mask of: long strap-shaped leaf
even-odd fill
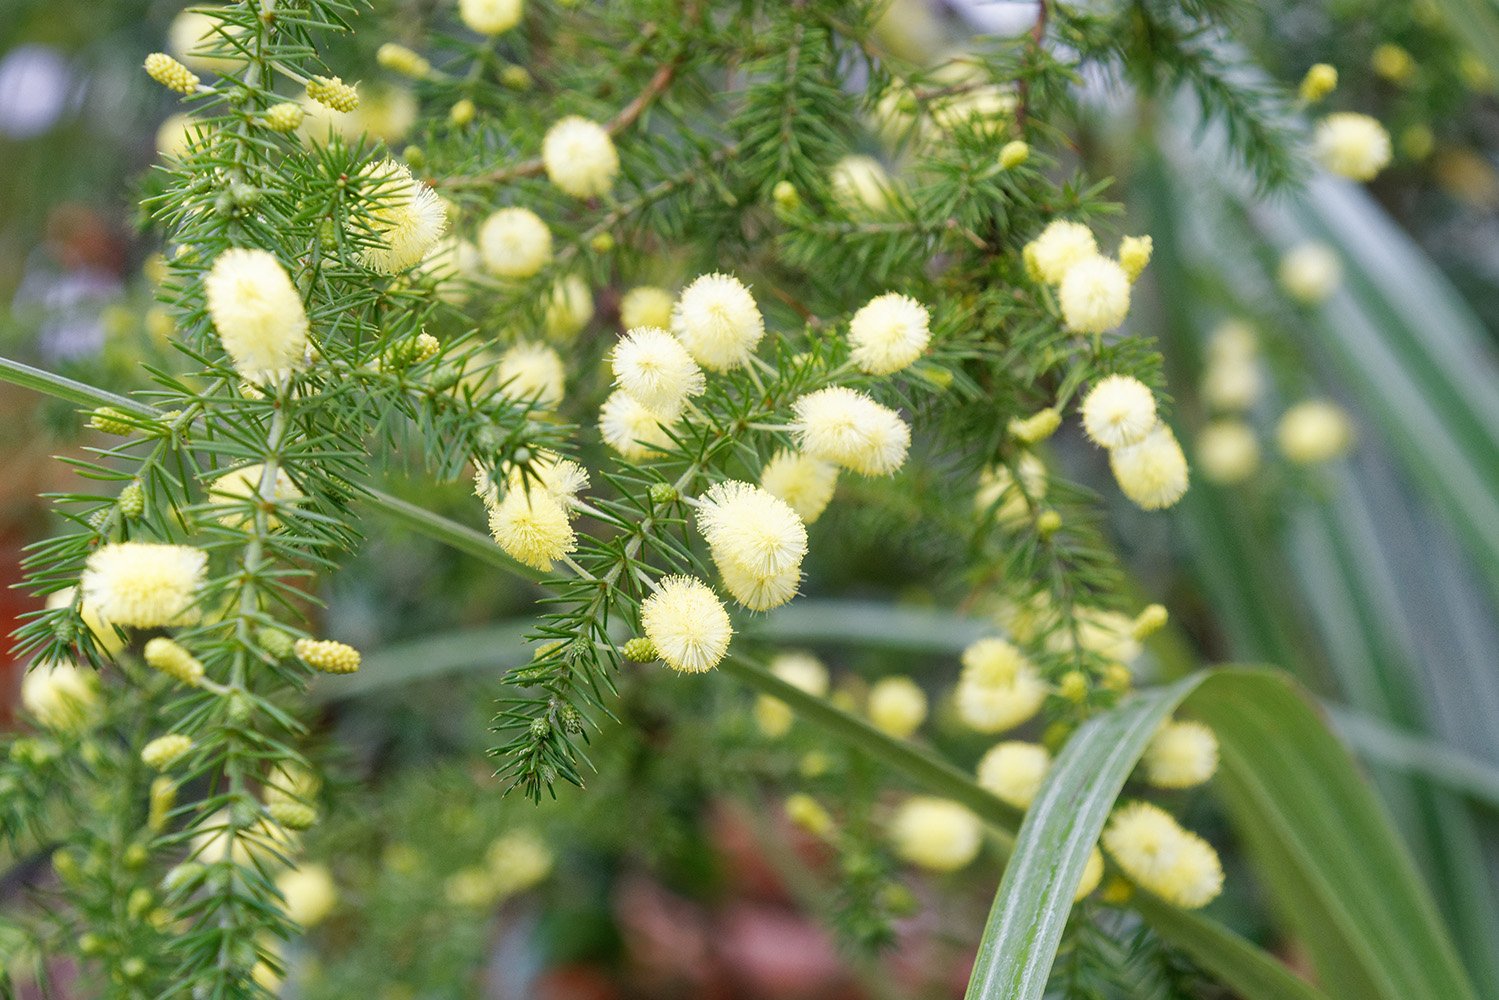
[[[1136,696],[1114,711],[1093,717],[1072,736],[1025,817],[985,928],[966,994],[967,998],[1041,998],[1086,861],[1119,794],[1153,733],[1197,682],[1192,678]]]
[[[1216,783],[1278,906],[1307,949],[1330,996],[1342,1000],[1470,1000],[1475,996],[1427,891],[1353,760],[1290,680],[1270,671],[1230,670],[1193,677],[1138,697],[1080,729],[1050,774],[1020,830],[986,930],[968,995],[971,1000],[1034,1000],[1042,995],[1083,865],[1124,782],[1160,720],[1181,704],[1214,728],[1221,742],[1223,763]],[[1211,940],[1214,928],[1142,893],[1141,914],[1216,974],[1219,959],[1233,950]],[[1291,992],[1250,994],[1244,981],[1234,984],[1245,996],[1317,996],[1302,984],[1276,983],[1271,989]]]

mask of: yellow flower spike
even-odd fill
[[[262,120],[266,127],[276,132],[283,133],[293,132],[301,126],[306,114],[303,106],[295,102],[281,102],[271,107],[265,112]]]
[[[998,162],[1001,168],[1005,170],[1012,169],[1026,163],[1030,156],[1030,146],[1023,141],[1015,140],[1007,143],[1001,149]]]
[[[453,103],[449,110],[448,117],[451,124],[459,128],[469,125],[477,115],[477,108],[474,102],[468,98],[463,98]]]
[[[154,739],[147,743],[140,752],[140,758],[149,767],[158,771],[167,771],[193,749],[193,742],[189,737],[179,734],[169,734]]]
[[[184,684],[196,687],[204,677],[204,666],[183,647],[171,639],[164,637],[154,637],[146,643],[143,652],[143,657],[148,666],[175,679]]]
[[[1086,699],[1088,692],[1088,682],[1086,677],[1081,671],[1073,670],[1064,674],[1059,683],[1059,694],[1066,699],[1075,703],[1080,703]]]
[[[376,53],[377,63],[387,69],[415,79],[425,78],[430,72],[431,66],[427,59],[409,48],[400,44],[387,42],[381,45]]]
[[[176,802],[177,786],[175,780],[163,775],[154,779],[150,787],[148,806],[148,828],[154,833],[160,833],[165,827],[168,817]]]
[[[200,78],[176,59],[166,53],[156,52],[147,56],[144,62],[144,67],[148,75],[155,81],[168,89],[184,95],[189,95],[197,91],[200,84]]]
[[[1325,63],[1318,63],[1310,67],[1300,83],[1299,96],[1304,102],[1313,103],[1327,96],[1336,88],[1338,81],[1338,71],[1332,66]]]
[[[307,96],[320,104],[339,112],[351,112],[358,108],[360,101],[357,91],[353,86],[346,84],[337,76],[330,77],[314,76],[306,85]]]
[[[296,640],[293,648],[296,656],[315,669],[327,673],[339,674],[356,672],[359,668],[361,660],[360,653],[351,646],[337,641],[303,638]]]
[[[1407,85],[1414,78],[1417,68],[1416,61],[1406,49],[1393,43],[1384,43],[1377,46],[1370,55],[1370,66],[1377,75],[1396,85]]]
[[[1118,255],[1120,265],[1123,267],[1131,283],[1137,280],[1151,259],[1153,250],[1153,240],[1149,235],[1124,237],[1120,245]]]
[[[1142,610],[1133,621],[1132,632],[1135,639],[1142,640],[1164,628],[1169,619],[1169,612],[1162,604],[1152,603]]]
[[[1024,444],[1031,445],[1037,444],[1049,438],[1061,425],[1061,413],[1054,407],[1049,407],[1024,418],[1012,418],[1008,425],[1008,430],[1011,435]]]
[[[795,826],[820,838],[826,838],[834,832],[835,824],[829,812],[811,796],[805,793],[795,793],[788,797],[784,804],[784,810],[787,817]]]

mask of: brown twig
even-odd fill
[[[670,86],[687,55],[687,49],[684,45],[671,60],[661,63],[641,92],[603,125],[610,136],[614,137],[632,126],[645,112]],[[428,179],[434,187],[460,188],[491,185],[540,174],[545,170],[543,161],[538,157],[512,163],[483,174]],[[696,21],[698,3],[688,3],[685,15],[690,24]]]
[[[1042,50],[1048,17],[1048,0],[1038,0],[1038,7],[1036,19],[1029,34],[1029,41],[1027,47],[1027,63],[1031,63]],[[1023,129],[1028,115],[1030,82],[1027,76],[1022,76],[1018,83],[1018,104],[1016,114],[1016,128]]]

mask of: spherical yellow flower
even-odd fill
[[[465,26],[478,33],[488,35],[498,35],[515,27],[522,20],[524,0],[458,0],[459,15]]]
[[[1210,422],[1199,435],[1196,452],[1198,464],[1209,480],[1222,485],[1234,485],[1244,482],[1254,475],[1260,464],[1260,445],[1249,425],[1241,420],[1225,419]]]
[[[674,576],[661,579],[655,592],[644,601],[641,607],[641,624],[647,638],[651,640],[662,660],[673,669],[686,673],[701,673],[713,668],[722,660],[728,649],[733,632],[728,614],[722,603],[710,588],[699,580],[684,576]]]
[[[215,260],[204,281],[208,311],[236,370],[249,381],[263,380],[304,364],[307,345],[308,319],[299,293],[279,261],[263,249],[235,249],[224,250]]]
[[[331,874],[325,866],[318,864],[310,864],[285,872],[276,878],[275,885],[284,902],[284,911],[290,920],[305,929],[321,923],[333,910],[337,904],[338,896]]]
[[[1026,246],[1024,252],[1027,265],[1036,279],[1052,285],[1059,285],[1074,264],[1097,257],[1098,251],[1095,237],[1085,225],[1065,220],[1055,220],[1046,226],[1038,237]]]
[[[930,318],[926,307],[914,299],[897,293],[887,293],[876,297],[858,310],[851,319],[849,333],[852,360],[864,372],[874,375],[888,375],[903,369],[920,357],[930,340]]]
[[[375,244],[362,247],[360,257],[365,266],[380,273],[396,274],[420,262],[435,246],[447,227],[446,209],[442,201],[429,186],[415,178],[407,167],[394,160],[368,164],[360,173],[369,200],[365,214],[361,220],[375,238]],[[356,228],[354,232],[363,236],[364,230]]]
[[[21,683],[20,699],[23,707],[36,723],[48,729],[67,731],[83,729],[99,715],[99,686],[96,671],[67,662],[34,665],[25,675]]]
[[[796,451],[784,449],[775,454],[762,470],[760,484],[766,491],[788,503],[807,525],[815,522],[831,501],[836,488],[838,467],[831,463],[808,457]]]
[[[1127,316],[1130,304],[1130,280],[1125,270],[1118,263],[1103,257],[1095,256],[1076,263],[1068,269],[1059,286],[1058,299],[1066,326],[1073,332],[1099,334],[1119,326]]]
[[[1020,166],[1029,160],[1030,154],[1030,146],[1022,140],[1013,140],[1005,144],[1001,149],[998,161],[1001,169],[1008,170]]]
[[[1138,443],[1156,426],[1156,400],[1150,388],[1136,378],[1116,374],[1107,376],[1094,385],[1083,400],[1081,411],[1085,431],[1091,440],[1103,448],[1110,449]]]
[[[558,279],[545,302],[543,324],[548,337],[559,340],[570,340],[586,327],[594,316],[594,303],[592,291],[580,275],[571,274]]]
[[[537,342],[520,342],[507,349],[500,357],[495,370],[501,390],[507,395],[518,399],[532,401],[542,408],[553,409],[560,403],[564,395],[565,369],[561,357],[551,346]]]
[[[982,828],[979,820],[970,810],[951,800],[915,795],[900,806],[892,821],[891,832],[897,854],[922,868],[937,872],[952,872],[965,867],[978,855],[982,841]]]
[[[537,488],[509,489],[500,502],[490,509],[489,528],[497,544],[511,557],[524,564],[543,571],[550,571],[555,561],[576,548],[576,537],[569,520],[567,509],[547,491]]]
[[[1219,760],[1219,745],[1215,735],[1209,727],[1199,722],[1188,721],[1168,721],[1160,727],[1147,747],[1143,759],[1146,779],[1150,784],[1164,788],[1185,788],[1199,785],[1209,780],[1216,771]]]
[[[578,116],[566,116],[552,125],[543,139],[542,158],[548,178],[559,189],[576,198],[590,198],[607,193],[612,187],[620,166],[616,148],[608,132],[595,122]]]
[[[78,611],[83,623],[92,635],[97,646],[107,654],[113,655],[125,647],[127,641],[86,602],[80,602]],[[45,607],[53,609],[72,606],[76,591],[75,588],[69,587],[47,596]]]
[[[910,441],[910,429],[896,412],[878,403],[865,393],[842,386],[832,386],[802,396],[793,404],[795,432],[800,450],[808,456],[835,464],[864,476],[890,475],[904,464]]]
[[[207,558],[204,552],[191,546],[134,542],[105,544],[88,558],[80,583],[84,600],[104,619],[116,625],[144,628],[181,624],[197,615],[193,604],[206,572]]]
[[[181,160],[193,152],[195,147],[199,145],[203,138],[199,124],[191,115],[184,113],[176,113],[167,117],[158,128],[155,137],[155,146],[158,152],[164,159]]]
[[[1264,386],[1264,379],[1259,365],[1253,358],[1212,360],[1205,374],[1202,387],[1202,397],[1209,407],[1220,411],[1242,412],[1251,409],[1262,393]]]
[[[531,210],[520,207],[508,207],[497,210],[484,220],[478,234],[479,254],[486,269],[499,277],[517,279],[533,276],[552,260],[552,235],[545,223]]]
[[[280,133],[290,133],[300,129],[306,116],[306,111],[300,103],[285,101],[276,104],[266,110],[263,119],[264,125],[272,131]]]
[[[1143,649],[1136,635],[1135,620],[1117,611],[1088,607],[1074,608],[1075,624],[1075,647],[1093,652],[1104,658],[1122,663],[1129,663],[1140,656]],[[1053,651],[1070,652],[1074,650],[1074,638],[1072,629],[1058,629],[1047,637],[1047,647]]]
[[[801,574],[799,565],[788,566],[775,572],[751,569],[743,563],[725,560],[716,563],[725,588],[737,602],[749,610],[763,611],[786,604],[799,593]]]
[[[977,732],[992,733],[1013,728],[1035,715],[1044,701],[1047,689],[1033,663],[1011,644],[998,638],[984,638],[965,648],[961,658],[963,668],[956,694],[959,717]]]
[[[661,455],[660,449],[674,447],[669,432],[671,422],[645,408],[636,399],[621,391],[615,390],[600,407],[599,426],[602,437],[606,444],[627,459],[640,460]]]
[[[651,411],[662,414],[677,414],[687,399],[703,392],[706,386],[705,375],[681,342],[663,329],[651,327],[632,328],[615,346],[611,354],[611,365],[616,385]]]
[[[262,502],[260,490],[264,476],[264,463],[256,463],[224,474],[211,481],[207,488],[210,504],[232,509],[218,516],[220,523],[230,527],[243,527],[253,521],[252,505],[257,506]],[[278,506],[295,504],[305,496],[283,468],[277,468],[271,499]],[[273,513],[269,518],[269,526],[276,527],[280,521]]]
[[[674,301],[670,292],[663,288],[648,285],[633,287],[622,296],[619,309],[621,326],[626,330],[642,327],[669,329],[671,325]]]
[[[1185,493],[1189,484],[1188,467],[1184,453],[1170,428],[1159,423],[1141,441],[1110,451],[1110,467],[1124,495],[1144,510],[1157,510],[1173,506]]]
[[[211,49],[226,48],[226,36],[230,39],[240,33],[238,28],[224,24],[222,18],[204,9],[187,9],[180,12],[173,20],[168,30],[168,49],[192,69],[229,74],[235,71],[242,58],[234,56],[209,55]]]
[[[1098,887],[1104,872],[1104,863],[1102,853],[1095,847],[1091,849],[1074,895],[1074,902],[1079,901],[1091,893]]]
[[[1391,161],[1392,149],[1389,134],[1379,122],[1368,115],[1346,112],[1338,112],[1326,116],[1317,124],[1314,137],[1314,151],[1319,162],[1329,171],[1354,180],[1367,181],[1376,176]]]
[[[980,760],[977,770],[978,783],[1003,801],[1019,809],[1027,809],[1034,800],[1051,766],[1051,755],[1043,746],[1020,741],[1007,741],[994,746]]]
[[[805,693],[818,697],[825,697],[829,687],[829,676],[826,666],[816,657],[804,652],[789,652],[779,654],[771,660],[769,669],[777,678]],[[757,699],[755,710],[756,721],[763,734],[773,738],[784,735],[791,727],[792,711],[784,702],[771,696],[763,695]]]
[[[518,468],[508,469],[505,478],[507,489],[535,488],[544,491],[565,508],[570,508],[583,490],[587,489],[590,481],[588,472],[576,462],[548,451],[542,451],[533,458],[525,472]],[[481,492],[487,503],[497,502],[496,495]]]
[[[552,870],[554,862],[553,852],[536,834],[528,830],[513,830],[498,837],[488,847],[485,854],[485,864],[499,897],[508,897],[524,891],[540,883]]]
[[[900,739],[906,739],[915,733],[926,719],[928,712],[928,700],[925,692],[909,677],[899,675],[881,678],[869,690],[867,710],[871,723],[883,732]]]
[[[750,292],[738,279],[730,275],[714,273],[699,277],[683,290],[673,309],[671,331],[701,366],[713,371],[729,371],[744,364],[765,333],[763,317]]]
[[[892,194],[892,181],[882,165],[872,157],[861,155],[851,155],[845,157],[835,164],[829,176],[830,187],[835,199],[848,211],[882,212],[889,207]]]
[[[1149,236],[1131,236],[1124,238],[1121,242],[1118,255],[1120,265],[1125,271],[1131,282],[1136,281],[1150,261],[1153,251],[1153,239]]]
[[[1321,400],[1307,400],[1292,406],[1281,418],[1276,429],[1277,444],[1286,458],[1299,465],[1311,465],[1328,461],[1344,453],[1352,443],[1352,425],[1345,411],[1333,403]]]
[[[1048,473],[1044,462],[1032,452],[1023,452],[1016,462],[1019,475],[1018,484],[1014,473],[1006,465],[996,465],[981,471],[974,499],[975,513],[982,517],[993,516],[1002,526],[1013,527],[1026,521],[1030,516],[1033,504],[1038,508],[1047,493]]]
[[[469,281],[479,274],[482,266],[482,259],[476,244],[450,233],[440,240],[415,267],[416,272],[433,283],[435,292],[442,301],[455,305],[461,304],[468,299],[470,291]]]
[[[697,525],[713,551],[716,560],[734,562],[754,572],[773,574],[791,567],[798,567],[807,550],[807,534],[801,519],[787,503],[753,484],[732,480],[715,484],[700,498],[697,510]]]
[[[1157,807],[1143,802],[1135,802],[1116,808],[1103,835],[1103,845],[1126,875],[1138,885],[1183,908],[1200,908],[1217,896],[1222,889],[1223,873],[1216,851],[1201,838],[1181,828],[1171,816]]]
[[[1310,305],[1318,304],[1328,298],[1340,285],[1342,274],[1341,263],[1335,251],[1324,243],[1310,242],[1295,246],[1282,257],[1278,273],[1279,281],[1288,294],[1298,301]]]

